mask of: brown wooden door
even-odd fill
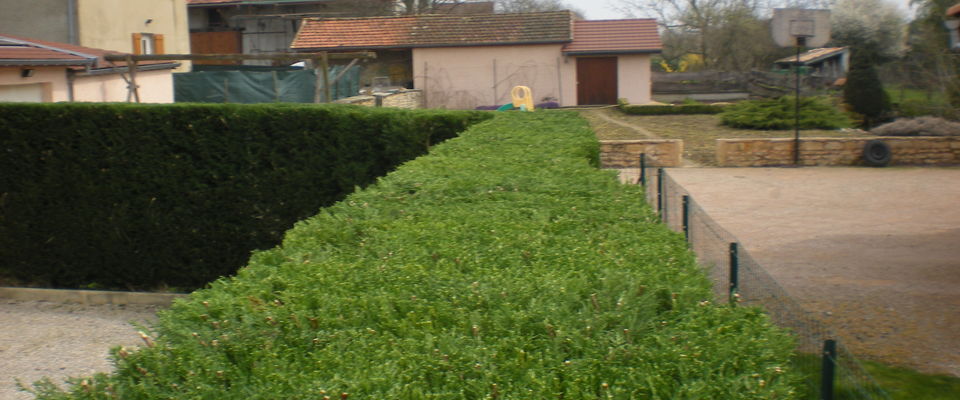
[[[577,91],[578,105],[601,105],[617,104],[617,86],[618,82],[617,71],[617,57],[594,57],[589,58],[577,58]]]
[[[242,33],[239,31],[220,31],[216,32],[190,32],[191,52],[195,54],[237,54],[242,53]],[[193,64],[218,65],[224,65],[239,64],[235,61],[194,61]]]

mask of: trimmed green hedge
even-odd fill
[[[700,104],[683,104],[679,105],[621,105],[620,108],[623,113],[634,115],[667,115],[690,114],[716,114],[722,112],[725,107],[720,105]]]
[[[792,399],[796,375],[788,366],[793,341],[754,308],[709,305],[711,286],[681,237],[660,224],[655,214],[643,201],[640,187],[618,184],[611,172],[595,169],[598,145],[586,122],[573,113],[541,111],[534,113],[502,113],[449,141],[288,231],[281,247],[258,253],[236,277],[220,280],[161,314],[148,348],[115,350],[115,373],[75,380],[67,395],[45,382],[37,386],[41,399],[291,399],[339,398],[345,392],[352,399],[558,399],[613,398]]]
[[[81,287],[136,288],[165,286],[197,288],[223,275],[230,275],[246,263],[252,250],[274,247],[292,224],[343,198],[357,186],[365,185],[402,163],[425,153],[430,145],[452,137],[472,123],[489,117],[478,112],[402,111],[342,106],[258,105],[1,104],[0,109],[0,261],[0,273],[30,282],[45,282],[52,287]]]

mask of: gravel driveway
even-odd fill
[[[851,351],[862,357],[914,368],[922,372],[960,375],[960,224],[960,168],[748,168],[671,169],[669,173],[717,223],[737,237],[754,258],[807,310],[818,312]],[[680,210],[679,196],[671,196],[670,210]]]
[[[47,376],[57,384],[69,377],[89,376],[96,372],[110,372],[109,350],[116,346],[136,346],[142,343],[132,322],[147,324],[155,319],[156,311],[161,307],[150,305],[90,305],[36,301],[24,301],[0,299],[0,399],[7,400],[33,399],[31,394],[17,390],[16,379],[28,385]]]

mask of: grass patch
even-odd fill
[[[888,94],[899,117],[909,117],[932,116],[956,120],[960,118],[960,112],[956,108],[952,106],[944,93],[940,91],[927,90],[898,87],[886,87],[885,89]]]
[[[944,375],[926,374],[910,369],[872,361],[859,361],[874,382],[858,380],[851,382],[854,378],[848,371],[838,370],[835,385],[835,399],[857,399],[870,398],[863,395],[863,391],[875,394],[875,387],[879,387],[893,400],[950,400],[960,398],[960,378]],[[799,398],[819,398],[820,392],[821,356],[811,354],[797,354],[792,361],[793,368],[799,373],[805,376],[807,384],[802,387]]]
[[[960,378],[943,375],[924,374],[907,368],[897,367],[875,362],[868,361],[863,363],[865,368],[873,377],[888,393],[893,400],[948,400],[960,398]]]
[[[36,387],[41,399],[121,398],[276,399],[320,399],[345,393],[360,399],[525,399],[646,398],[785,399],[794,397],[797,377],[788,363],[794,341],[756,308],[713,306],[711,285],[680,235],[668,230],[644,201],[639,186],[618,184],[612,172],[596,169],[598,145],[589,127],[573,112],[503,113],[432,149],[434,150],[288,230],[282,246],[256,254],[236,277],[221,279],[162,313],[146,349],[116,351],[116,372],[74,382],[65,394],[47,382]]]

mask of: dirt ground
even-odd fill
[[[960,376],[960,168],[679,168],[668,172],[718,224],[733,234],[752,255],[806,310],[818,313],[851,351],[864,358],[910,367],[926,373],[941,373]]]
[[[134,305],[89,305],[0,299],[0,399],[7,400],[33,399],[29,393],[18,391],[16,383],[18,379],[27,386],[47,376],[58,385],[66,378],[90,376],[97,372],[108,372],[112,369],[108,358],[110,349],[116,346],[131,347],[141,345],[141,340],[131,322],[142,323],[155,320],[156,306]]]

